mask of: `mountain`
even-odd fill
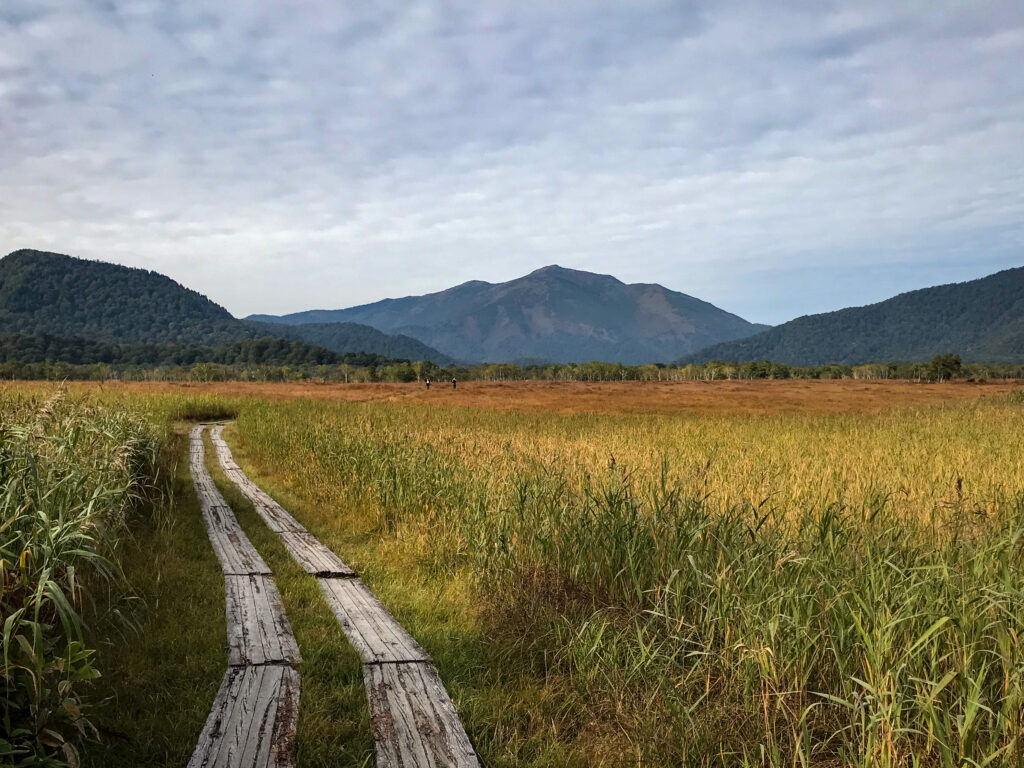
[[[290,325],[247,320],[246,324],[259,334],[301,341],[343,354],[353,352],[368,352],[390,358],[401,358],[414,361],[428,360],[442,366],[451,365],[455,360],[413,338],[402,334],[386,334],[369,326],[350,322],[311,323],[299,325]]]
[[[1021,362],[1024,358],[1024,267],[1003,271],[981,279],[912,291],[872,305],[801,317],[746,339],[711,346],[683,358],[682,362],[771,360],[792,365],[902,361],[923,361],[946,352],[957,353],[967,362]]]
[[[0,333],[47,334],[59,337],[82,337],[100,341],[133,343],[162,342],[214,345],[250,337],[248,329],[223,308],[201,295],[156,272],[33,250],[18,250],[0,259]]]
[[[597,359],[632,364],[672,360],[710,344],[749,336],[766,327],[753,324],[703,301],[655,284],[625,284],[614,277],[550,266],[500,285],[474,280],[438,293],[382,301],[342,310],[316,310],[279,317],[256,315],[248,319],[296,325],[330,322],[357,322],[385,332],[408,335],[454,358],[495,362],[526,358],[565,362]]]
[[[268,336],[301,342],[303,349],[289,347],[289,355],[314,360],[327,348],[339,354],[364,353],[390,358],[425,359],[448,362],[447,357],[411,338],[385,334],[372,328],[351,323],[326,326],[310,326],[300,329],[245,323],[202,295],[156,272],[41,251],[17,250],[0,259],[0,335],[18,334],[24,336],[68,340],[61,349],[82,339],[110,344],[175,344],[207,348]],[[213,355],[219,360],[239,351],[232,348]],[[285,353],[276,347],[271,354],[279,356]]]

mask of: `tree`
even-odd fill
[[[958,355],[950,353],[934,356],[930,364],[930,378],[937,381],[943,381],[955,378],[960,372],[962,368],[962,363],[961,359]]]

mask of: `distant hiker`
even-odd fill
[[[431,381],[429,377],[425,378],[426,389],[429,390],[431,385]]]
[[[453,377],[452,382],[451,380],[453,390],[457,388],[457,382],[456,378]]]

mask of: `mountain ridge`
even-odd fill
[[[0,258],[0,334],[18,334],[66,339],[80,338],[112,344],[182,344],[207,348],[268,336],[287,339],[313,347],[322,347],[337,354],[364,353],[396,358],[447,360],[445,356],[415,340],[382,333],[370,327],[353,324],[339,328],[315,329],[302,333],[279,333],[277,328],[256,327],[232,316],[227,310],[204,295],[160,273],[150,270],[32,249],[19,249]],[[315,358],[315,350],[307,350]]]
[[[707,302],[654,283],[627,284],[613,276],[549,265],[502,284],[473,280],[430,294],[385,299],[339,310],[312,310],[280,316],[250,315],[248,320],[296,325],[328,321],[350,321],[368,325],[384,332],[405,334],[457,359],[472,359],[496,362],[523,357],[563,362],[597,359],[630,363],[665,362],[710,343],[750,335],[767,326],[752,324]]]
[[[271,336],[304,342],[343,354],[350,352],[371,352],[387,357],[419,361],[428,360],[442,366],[453,364],[455,360],[411,337],[401,334],[387,334],[367,325],[349,322],[308,323],[297,325],[279,324],[245,319],[245,323],[256,331]]]
[[[705,362],[716,359],[743,362],[765,359],[792,365],[849,364],[871,362],[922,361],[943,353],[957,353],[967,362],[1019,362],[1024,356],[1024,266],[999,271],[982,278],[907,291],[880,302],[823,313],[802,316],[748,338],[710,346],[681,358],[678,363]]]

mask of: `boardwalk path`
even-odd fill
[[[233,460],[231,452],[222,436],[223,425],[212,430],[212,439],[221,465],[227,475],[253,504],[270,529],[281,537],[292,556],[307,572],[316,576],[327,600],[342,629],[362,659],[378,768],[479,768],[479,762],[435,667],[426,652],[398,623],[350,568],[314,537],[291,515],[250,480]]]
[[[229,656],[229,667],[188,768],[291,768],[294,764],[295,741],[300,685],[299,676],[294,667],[300,660],[298,648],[270,570],[246,536],[206,470],[202,434],[204,426],[196,426],[190,434],[190,468],[208,532],[225,577]]]

